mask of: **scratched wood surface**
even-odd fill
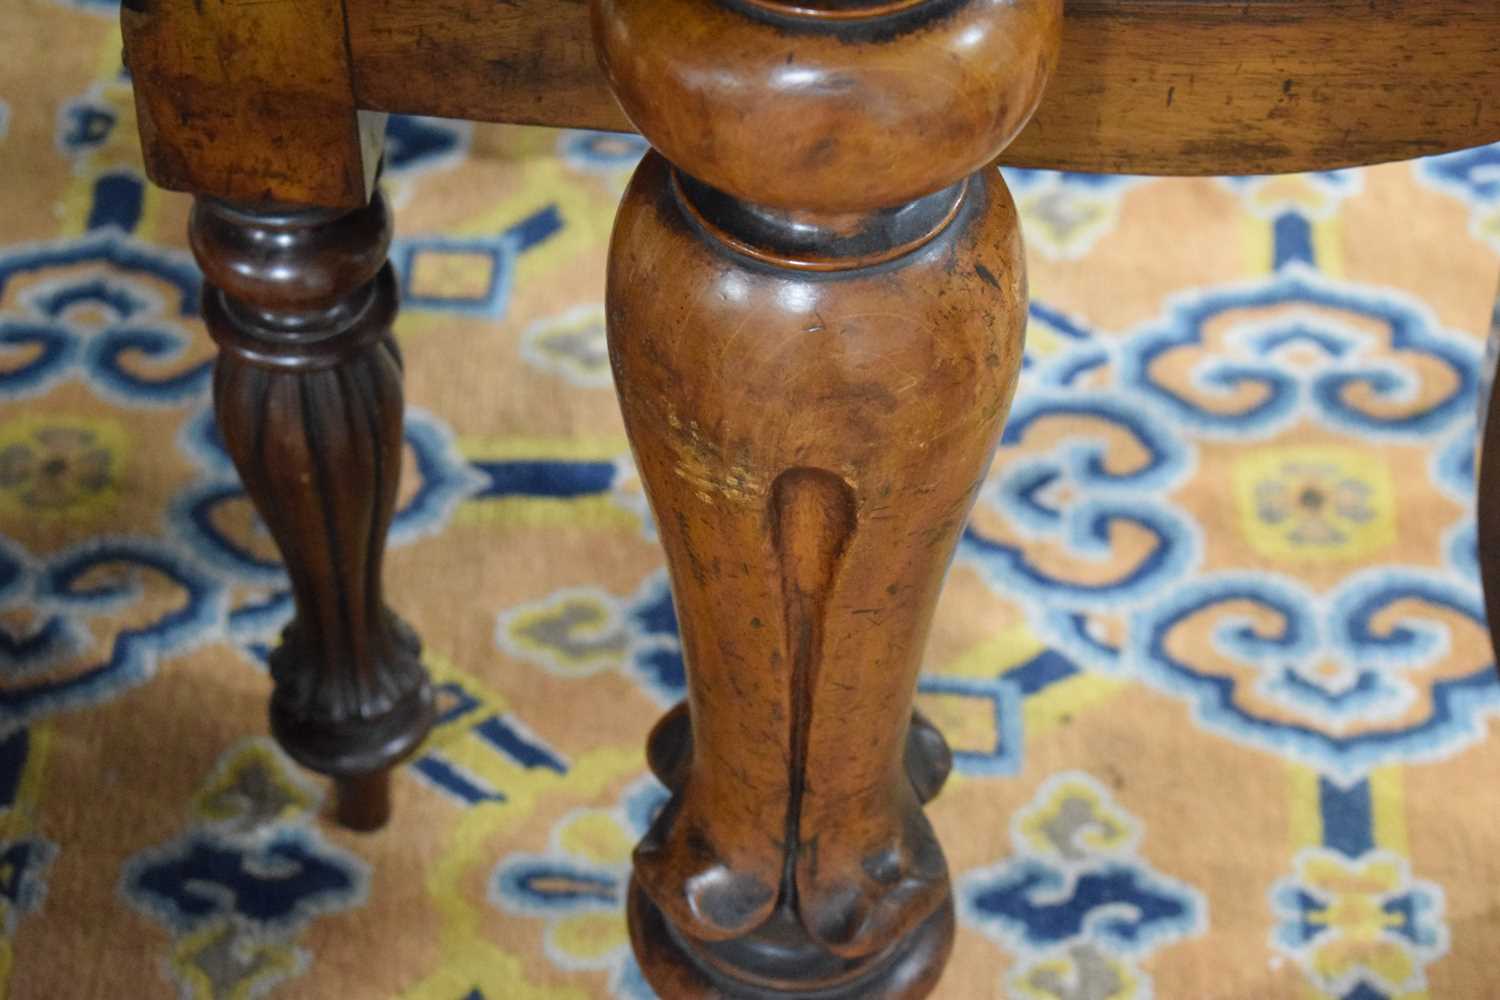
[[[146,168],[157,185],[240,201],[275,201],[352,208],[364,203],[372,193],[385,117],[357,110],[341,0],[299,0],[295,3],[247,3],[242,0],[125,0],[120,13],[125,57],[132,76]]]
[[[1001,159],[1010,164],[1094,171],[1177,174],[1259,173],[1320,169],[1419,156],[1500,140],[1500,4],[1456,0],[1072,0],[1067,4],[1061,60],[1038,114]],[[148,171],[164,187],[241,200],[270,200],[352,208],[369,196],[378,151],[379,111],[558,126],[632,130],[597,66],[585,0],[347,0],[343,5],[327,0],[292,5],[130,0],[122,12],[126,51],[134,74]]]
[[[1197,174],[1298,171],[1406,158],[1500,140],[1500,3],[1456,0],[1067,0],[1061,61],[1033,123],[1003,154],[1003,163],[1110,172]],[[357,99],[364,107],[475,119],[626,130],[631,128],[596,67],[585,0],[347,0]]]

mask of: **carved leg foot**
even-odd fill
[[[946,896],[934,912],[883,954],[862,962],[840,962],[810,943],[787,909],[779,910],[758,935],[721,946],[704,946],[680,935],[635,879],[631,882],[628,904],[628,916],[633,949],[659,995],[674,998],[747,998],[751,1000],[776,1000],[792,996],[814,1000],[903,1000],[927,996],[935,986],[950,954],[955,927],[952,898]],[[791,986],[792,982],[817,982],[817,986]]]
[[[939,793],[952,769],[953,759],[951,751],[941,732],[921,712],[913,712],[907,737],[904,759],[906,772],[922,804],[931,801]],[[654,775],[672,791],[679,790],[686,776],[685,767],[692,755],[691,719],[688,705],[684,702],[675,707],[656,724],[647,739],[647,760]]]
[[[194,251],[208,281],[204,307],[208,328],[221,349],[213,386],[219,428],[245,487],[282,553],[291,581],[297,612],[269,661],[275,685],[270,712],[272,732],[287,752],[305,766],[337,778],[339,822],[360,831],[381,827],[389,813],[388,770],[416,747],[432,723],[432,698],[416,635],[384,605],[380,572],[387,533],[394,511],[402,451],[401,361],[390,330],[397,304],[394,275],[385,260],[391,229],[385,202],[378,193],[368,206],[352,212],[242,208],[204,199],[195,206],[190,229]]]
[[[612,240],[607,296],[609,348],[625,423],[666,550],[687,664],[689,699],[652,733],[648,758],[673,795],[635,852],[629,922],[645,976],[666,997],[919,998],[935,985],[951,945],[954,914],[946,862],[921,805],[939,791],[951,760],[940,734],[911,712],[917,672],[941,581],[1000,434],[1020,364],[1026,309],[1022,251],[1014,206],[998,175],[983,169],[1034,109],[1057,47],[1060,6],[1055,0],[923,0],[820,3],[767,0],[594,0],[594,26],[602,61],[623,107],[654,146],[627,189]]]

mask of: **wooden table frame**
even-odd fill
[[[401,358],[391,331],[397,286],[386,256],[393,226],[378,186],[384,112],[639,131],[654,145],[625,194],[610,250],[607,307],[612,365],[628,432],[667,554],[689,676],[689,699],[650,733],[648,761],[674,795],[636,851],[629,912],[634,946],[647,977],[665,997],[920,997],[937,983],[953,937],[947,863],[921,808],[942,786],[952,760],[941,735],[911,709],[931,612],[965,517],[994,452],[1019,372],[1027,302],[1019,220],[993,162],[1079,170],[1190,174],[1285,172],[1402,159],[1500,140],[1500,5],[1454,0],[859,0],[297,0],[124,0],[123,27],[148,172],[157,184],[196,195],[190,241],[208,282],[204,316],[221,349],[214,382],[218,426],[249,493],[278,544],[291,577],[297,613],[273,656],[272,731],[296,760],[339,779],[341,821],[375,829],[388,815],[387,774],[431,727],[432,697],[416,637],[383,603],[380,569],[401,463]],[[1500,623],[1500,459],[1480,469],[1480,553],[1491,620]],[[1500,453],[1500,397],[1492,401],[1483,449]]]

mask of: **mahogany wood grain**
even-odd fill
[[[273,735],[296,761],[340,779],[339,820],[354,829],[372,829],[384,823],[388,812],[387,770],[415,747],[431,726],[432,697],[415,634],[389,611],[382,598],[381,569],[387,532],[395,507],[402,452],[401,362],[390,327],[397,305],[394,272],[385,257],[392,231],[385,201],[380,195],[353,212],[313,209],[242,208],[207,199],[197,201],[190,224],[191,245],[210,286],[203,302],[207,324],[220,349],[213,386],[219,429],[245,487],[283,556],[295,601],[295,616],[269,660],[275,686],[270,711]]]
[[[229,0],[124,0],[121,16],[125,58],[131,72],[147,173],[159,186],[246,203],[275,202],[351,208],[365,203],[373,190],[385,115],[357,110],[342,0],[297,0],[296,4]]]
[[[1063,54],[1038,114],[1000,159],[1015,165],[1115,172],[1183,174],[1251,173],[1322,169],[1425,155],[1500,138],[1500,4],[1457,0],[1068,0],[1063,31]],[[265,200],[352,208],[368,196],[378,155],[379,111],[431,114],[465,119],[632,130],[596,62],[586,0],[313,0],[296,4],[247,4],[224,0],[129,0],[122,12],[126,56],[133,72],[148,173],[160,186],[246,202]]]
[[[595,0],[594,23],[605,72],[654,145],[627,188],[611,242],[605,306],[611,359],[625,425],[665,549],[681,631],[690,697],[652,733],[648,758],[674,795],[636,849],[630,907],[632,938],[645,975],[664,997],[921,997],[935,986],[953,939],[952,895],[945,859],[920,805],[940,788],[950,756],[939,734],[912,718],[912,699],[933,609],[966,517],[995,449],[1019,370],[1026,313],[1024,262],[1015,208],[1001,178],[985,167],[1033,111],[1057,53],[1061,0],[797,0]]]
[[[1261,173],[1321,169],[1412,157],[1500,140],[1500,4],[1470,0],[1067,0],[1061,59],[1038,113],[1000,160],[1016,165],[1097,171],[1175,174]],[[585,0],[347,0],[356,93],[362,107],[472,119],[620,130],[632,129],[595,64]]]
[[[790,210],[814,206],[823,213],[864,213],[908,203],[961,180],[981,168],[1015,136],[1035,108],[1055,62],[1060,6],[1031,0],[940,0],[892,5],[900,11],[872,21],[838,19],[841,30],[795,30],[798,20],[774,13],[780,7],[755,0],[724,4],[687,0],[655,0],[642,3],[596,3],[595,36],[601,64],[627,115],[661,153],[701,182],[757,205]],[[921,42],[899,43],[881,34],[900,30]],[[1033,37],[1051,39],[1052,45],[1018,43]]]

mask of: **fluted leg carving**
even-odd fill
[[[602,62],[623,108],[654,146],[627,189],[612,239],[607,296],[609,347],[624,420],[667,555],[688,673],[688,707],[669,714],[650,736],[648,759],[673,796],[635,852],[630,917],[633,944],[648,979],[666,997],[919,998],[934,987],[952,942],[953,914],[947,863],[922,807],[946,777],[950,754],[937,731],[911,713],[917,673],[941,582],[998,440],[1019,370],[1026,310],[1022,249],[1014,206],[998,174],[983,168],[1030,116],[1055,57],[1060,11],[1058,0],[594,0],[594,25]]]
[[[431,725],[431,695],[416,636],[383,603],[381,573],[386,534],[394,512],[402,452],[401,359],[390,328],[398,304],[394,275],[385,259],[391,223],[379,193],[367,207],[345,214],[313,209],[246,209],[204,199],[196,204],[190,228],[193,248],[209,282],[204,308],[209,329],[220,348],[213,387],[219,429],[246,489],[283,555],[297,609],[270,661],[275,687],[269,716],[278,742],[301,764],[339,779],[339,821],[355,829],[374,829],[388,816],[388,769],[413,749]]]

